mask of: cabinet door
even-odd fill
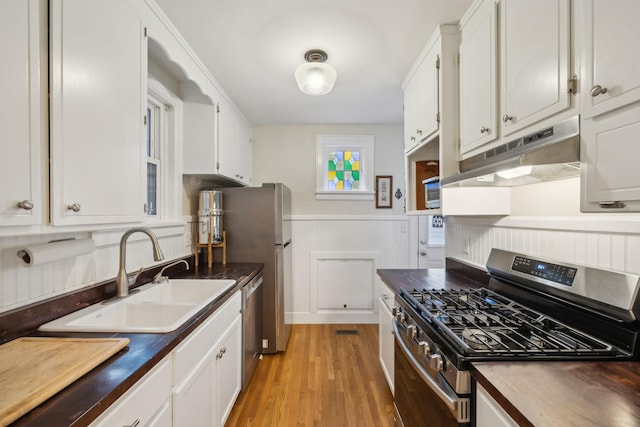
[[[494,0],[485,0],[478,5],[461,25],[460,64],[460,154],[466,153],[497,138],[497,61],[496,53],[497,47],[497,8]]]
[[[510,0],[501,2],[500,18],[501,24],[501,134],[505,136],[561,111],[571,106],[568,92],[570,27],[569,0]]]
[[[120,398],[105,412],[90,425],[94,427],[107,427],[133,425],[146,426],[165,426],[167,418],[171,419],[171,405],[166,405],[171,395],[171,362],[170,358],[165,358]]]
[[[393,293],[391,296],[387,295],[382,295],[379,299],[379,359],[384,374],[388,384],[392,392],[394,391],[394,340],[392,320],[393,318],[390,305],[393,305]]]
[[[618,0],[614,1],[598,0],[584,0],[585,12],[585,81],[583,93],[583,117],[588,118],[640,100],[640,50],[637,45],[640,38],[640,26],[637,21],[640,14],[640,3],[636,0]]]
[[[418,143],[416,136],[416,122],[415,117],[418,103],[417,100],[418,94],[417,85],[417,81],[415,77],[408,81],[404,88],[403,94],[404,100],[404,140],[405,152],[407,152],[414,148]]]
[[[241,317],[239,314],[221,338],[219,342],[214,347],[217,351],[215,357],[215,392],[216,426],[223,427],[227,418],[231,411],[241,388],[242,360],[242,336]]]
[[[476,427],[517,427],[518,424],[508,415],[488,393],[482,386],[478,385],[476,393]]]
[[[46,158],[46,105],[47,83],[46,56],[41,58],[41,52],[46,52],[46,1],[36,0],[8,0],[0,2],[0,73],[0,92],[5,100],[0,104],[0,127],[2,134],[0,138],[0,180],[3,184],[0,188],[0,225],[24,225],[41,223],[43,210],[41,189],[42,179],[47,173],[41,159]]]
[[[236,113],[231,105],[225,102],[220,102],[218,112],[218,121],[219,125],[218,136],[218,173],[234,180],[244,183],[250,183],[250,176],[246,176],[247,164],[251,164],[250,154],[250,150],[247,150],[247,144],[251,144],[251,134],[249,126],[245,123],[243,119]]]
[[[441,49],[441,42],[439,38],[431,48],[425,58],[416,75],[417,89],[417,103],[415,115],[415,133],[418,141],[423,141],[438,131],[439,127],[439,73],[438,75]]]
[[[581,211],[588,211],[612,212],[621,211],[640,211],[640,170],[637,164],[637,157],[631,153],[637,153],[639,148],[638,137],[640,133],[640,105],[633,108],[627,108],[622,111],[582,121],[581,170]]]
[[[146,42],[141,20],[128,6],[125,0],[52,0],[50,4],[50,21],[51,119],[50,128],[51,150],[51,211],[53,224],[80,224],[139,221],[143,218],[145,195],[144,117],[146,109]]]
[[[212,348],[201,360],[184,380],[174,388],[173,395],[173,425],[177,426],[204,427],[209,427],[217,425],[214,406],[215,356],[214,348]]]

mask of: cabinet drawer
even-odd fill
[[[173,351],[173,383],[178,384],[193,368],[200,361],[226,328],[231,324],[234,319],[241,310],[241,292],[237,292],[234,296],[221,307],[183,342]]]
[[[171,359],[167,357],[147,374],[108,409],[104,414],[90,425],[94,427],[105,427],[134,425],[137,420],[139,426],[145,426],[153,420],[158,420],[158,415],[162,415],[163,406],[171,394]]]

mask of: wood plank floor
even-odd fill
[[[244,426],[287,427],[291,426],[364,427],[392,427],[392,396],[379,364],[378,353],[378,324],[345,325],[341,324],[321,325],[293,325],[292,331],[286,352],[273,355],[265,355],[258,364],[247,390],[241,393],[226,423],[227,427]],[[339,333],[335,331],[349,332],[356,330],[358,335]]]

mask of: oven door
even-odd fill
[[[409,338],[399,328],[394,318],[395,345],[394,356],[394,408],[397,427],[435,427],[470,426],[469,405],[469,398],[458,396],[438,373],[431,373],[419,364],[408,345],[404,340]]]

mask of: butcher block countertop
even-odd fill
[[[592,426],[603,427],[640,427],[640,362],[633,361],[593,362],[524,361],[520,362],[477,362],[472,364],[474,377],[519,425],[542,427]],[[482,286],[488,282],[487,273],[447,258],[447,269],[380,269],[377,274],[392,289],[451,289]]]
[[[87,426],[157,364],[219,307],[254,276],[262,270],[263,265],[256,263],[222,265],[214,264],[212,269],[201,266],[197,270],[193,269],[173,277],[204,279],[233,279],[238,281],[235,286],[206,307],[175,331],[157,334],[133,333],[43,333],[35,331],[27,335],[31,337],[113,338],[122,338],[130,340],[128,346],[115,354],[98,366],[14,422],[10,426],[45,426],[50,427]]]

